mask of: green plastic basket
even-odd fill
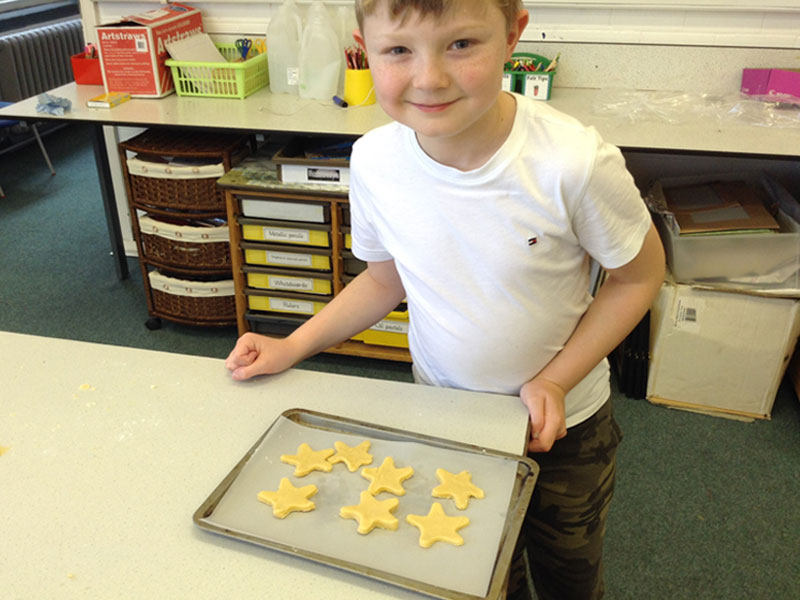
[[[176,91],[179,96],[189,96],[243,99],[254,92],[268,85],[269,81],[267,58],[267,53],[257,55],[244,61],[232,62],[240,58],[239,51],[234,44],[215,44],[222,55],[229,63],[223,63],[183,61],[167,59],[164,64],[170,68]]]
[[[512,91],[536,99],[549,100],[557,68],[549,72],[543,71],[553,60],[537,54],[522,52],[517,52],[512,55],[512,61],[505,66],[503,87],[508,91]],[[509,66],[518,59],[522,61],[528,61],[540,70],[534,71],[522,71],[512,70]]]

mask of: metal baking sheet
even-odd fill
[[[500,598],[515,542],[538,474],[538,466],[530,459],[464,444],[296,408],[281,414],[194,514],[195,523],[203,529],[302,557],[438,598],[457,599]],[[314,472],[302,478],[293,477],[293,466],[280,462],[280,454],[294,454],[302,441],[314,449],[331,448],[336,440],[353,446],[364,440],[371,441],[372,466],[379,466],[386,456],[393,456],[397,467],[412,466],[416,473],[403,484],[407,491],[394,514],[401,521],[397,532],[377,529],[366,535],[356,533],[357,522],[337,516],[340,506],[357,504],[360,492],[369,484],[358,472],[350,473],[343,464],[337,464],[331,473]],[[432,502],[441,502],[447,514],[470,517],[470,524],[459,531],[465,543],[459,547],[440,542],[427,549],[418,546],[419,530],[405,522],[406,514],[427,514]],[[259,491],[277,489],[281,477],[288,477],[295,486],[314,484],[320,489],[312,499],[318,508],[308,513],[294,513],[283,519],[274,518],[271,507],[256,500]],[[439,483],[434,474],[437,467],[453,472],[470,471],[474,483],[486,491],[485,499],[472,499],[466,511],[457,510],[451,501],[432,498],[431,490]],[[380,493],[379,500],[392,496]],[[460,569],[451,569],[456,561]]]

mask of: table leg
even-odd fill
[[[111,252],[114,257],[117,274],[120,280],[126,279],[129,273],[116,205],[110,168],[108,161],[107,151],[102,124],[95,124],[93,128],[93,146],[96,164],[111,246]]]

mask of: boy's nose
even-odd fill
[[[414,86],[420,89],[430,90],[433,89],[438,89],[448,86],[449,78],[440,60],[433,58],[423,58],[417,63],[414,75]]]

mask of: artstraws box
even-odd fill
[[[769,418],[775,397],[800,333],[800,303],[797,299],[770,297],[709,289],[666,281],[651,309],[650,358],[646,399],[655,404],[724,416],[755,418]]]
[[[167,43],[203,32],[202,16],[199,9],[177,3],[171,3],[139,15],[129,16],[119,22],[97,27],[97,37],[106,92],[128,92],[134,97],[162,97],[172,92],[174,88],[170,69],[163,62],[170,57],[165,47]]]

